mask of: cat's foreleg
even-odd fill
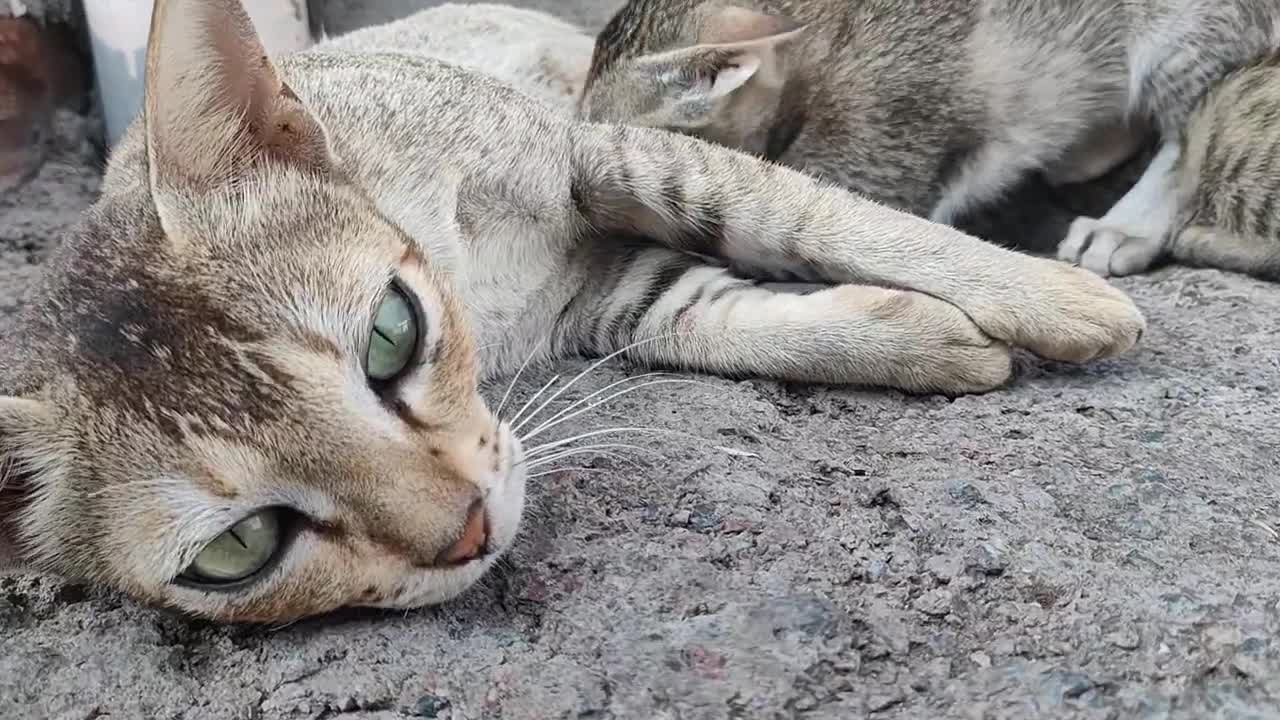
[[[581,124],[571,132],[570,200],[590,231],[633,232],[655,239],[673,249],[719,258],[736,266],[755,267],[838,284],[869,284],[919,291],[955,305],[988,336],[1056,360],[1082,361],[1123,352],[1135,344],[1145,325],[1141,314],[1129,298],[1094,275],[1055,261],[1037,258],[997,247],[954,229],[882,206],[792,170],[673,133],[629,127]]]
[[[1176,169],[1181,147],[1177,141],[1165,141],[1137,183],[1116,205],[1099,219],[1082,217],[1074,221],[1058,250],[1059,259],[1077,263],[1100,275],[1128,275],[1144,271],[1163,255],[1177,214]]]
[[[1008,346],[985,335],[955,306],[921,293],[855,285],[779,285],[780,291],[733,275],[727,270],[664,248],[626,246],[598,253],[589,276],[602,279],[588,286],[563,316],[558,332],[563,341],[597,357],[617,351],[644,365],[706,372],[719,375],[895,388],[911,392],[971,393],[990,390],[1006,381],[1012,371]]]

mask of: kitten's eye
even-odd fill
[[[417,314],[413,305],[403,291],[392,285],[383,297],[376,313],[366,359],[366,372],[369,378],[376,381],[388,381],[403,372],[412,359],[418,344],[419,331]]]
[[[266,509],[244,518],[205,546],[187,569],[181,574],[181,578],[197,584],[212,585],[234,583],[248,578],[258,572],[274,558],[281,546],[281,533],[280,510]]]

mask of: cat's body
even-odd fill
[[[1267,279],[1280,280],[1280,172],[1280,55],[1274,55],[1233,72],[1207,94],[1197,106],[1181,135],[1181,153],[1174,171],[1178,213],[1168,252],[1179,262],[1251,273]]]
[[[418,13],[392,24],[361,29],[327,40],[323,46],[326,51],[362,52],[393,49],[397,52],[416,54],[485,74],[557,110],[572,113],[585,82],[595,38],[579,28],[546,13],[499,4],[474,3],[470,4],[445,4]]]
[[[160,0],[153,15],[144,113],[113,152],[100,199],[58,249],[0,362],[0,561],[110,585],[149,601],[224,619],[280,620],[348,605],[414,606],[450,598],[474,582],[512,541],[521,516],[526,457],[520,441],[478,396],[477,379],[513,373],[525,359],[622,351],[639,362],[728,374],[959,391],[990,389],[1009,377],[1009,344],[1060,360],[1083,361],[1124,351],[1136,342],[1145,322],[1127,297],[1087,272],[1001,249],[737,153],[659,131],[585,124],[474,73],[423,58],[403,24],[271,63],[235,0]],[[837,284],[805,296],[772,293],[698,256]]]
[[[1059,248],[1059,256],[1104,274],[1127,274],[1145,269],[1160,255],[1172,227],[1171,186],[1179,133],[1198,98],[1229,70],[1280,46],[1280,5],[1270,0],[1090,0],[1048,3],[1032,0],[631,0],[600,34],[581,109],[585,117],[679,130],[776,160],[923,217],[949,223],[995,201],[1021,178],[1039,171],[1058,184],[1097,178],[1134,154],[1153,132],[1164,140],[1143,177],[1101,221],[1077,220]]]

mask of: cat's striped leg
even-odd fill
[[[737,267],[757,268],[766,274],[785,273],[830,283],[865,283],[922,292],[955,306],[988,336],[1056,360],[1084,361],[1129,350],[1137,341],[1146,323],[1128,296],[1091,273],[1061,263],[1000,248],[946,226],[888,208],[795,171],[673,133],[641,128],[582,124],[574,127],[569,137],[570,202],[588,231],[599,233],[639,233],[673,249],[721,259]]]
[[[719,375],[896,388],[912,392],[969,393],[987,391],[1004,383],[1012,373],[1009,347],[986,336],[955,306],[920,293],[857,285],[811,286],[812,293],[779,292],[692,257],[663,248],[633,245],[599,254],[591,264],[594,279],[564,314],[559,332],[562,339],[586,354],[600,356],[626,348],[625,355],[645,365],[701,371]]]

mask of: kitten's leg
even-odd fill
[[[1163,143],[1137,184],[1110,210],[1101,219],[1077,218],[1057,250],[1060,259],[1076,263],[1101,275],[1129,275],[1146,270],[1162,255],[1177,213],[1175,171],[1180,152],[1180,144],[1174,140]]]
[[[991,390],[1006,381],[1011,372],[1009,347],[984,335],[962,312],[946,302],[919,293],[855,285],[785,285],[793,291],[776,291],[665,247],[601,246],[587,274],[595,279],[563,314],[558,333],[564,343],[598,356],[627,348],[624,354],[646,365],[710,372],[718,375],[896,388],[912,392],[970,393]]]
[[[579,124],[570,133],[572,203],[590,230],[604,233],[635,232],[682,251],[721,258],[730,263],[834,283],[866,283],[919,291],[953,304],[989,336],[1056,360],[1082,361],[1123,352],[1135,344],[1144,327],[1144,319],[1128,297],[1098,277],[1065,264],[1000,248],[945,226],[887,208],[789,169],[673,133],[629,127]]]
[[[1280,280],[1280,238],[1237,234],[1225,229],[1200,225],[1189,225],[1174,237],[1169,246],[1170,255],[1178,262],[1197,267],[1209,267],[1244,273],[1270,280]]]

